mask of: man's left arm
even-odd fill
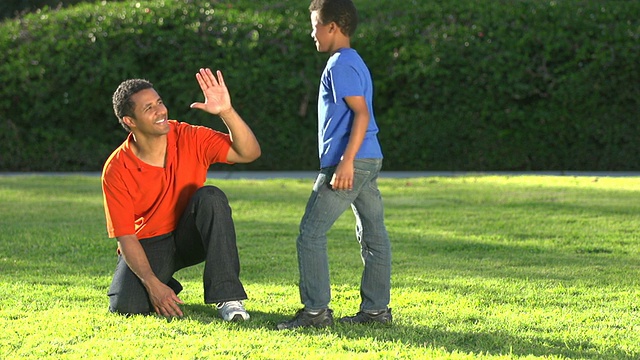
[[[227,156],[227,161],[233,163],[247,163],[256,160],[261,154],[261,150],[258,142],[254,134],[250,128],[232,107],[229,111],[219,114],[222,120],[225,124],[227,126],[232,143]]]

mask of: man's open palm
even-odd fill
[[[196,76],[196,78],[203,92],[204,98],[204,103],[198,102],[193,103],[190,107],[193,108],[203,110],[212,114],[217,115],[231,109],[231,102],[229,93],[224,81],[221,71],[216,71],[217,78],[208,67],[205,69],[200,69]]]

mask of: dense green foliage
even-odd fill
[[[640,167],[640,156],[634,147],[640,126],[640,1],[553,0],[476,0],[432,1],[356,0],[362,22],[352,43],[371,68],[376,88],[375,108],[387,170],[629,170]],[[6,19],[0,26],[0,170],[98,170],[109,153],[126,136],[111,111],[111,93],[124,78],[141,77],[151,80],[167,102],[172,118],[220,128],[222,122],[188,107],[202,96],[193,75],[199,67],[222,69],[237,109],[254,130],[263,146],[263,156],[256,162],[238,169],[316,169],[316,109],[317,82],[327,55],[317,54],[310,38],[307,2],[290,0],[248,1],[158,0],[81,4],[58,10],[47,9],[15,19]]]

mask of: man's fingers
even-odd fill
[[[155,311],[158,315],[166,317],[170,316],[163,305],[160,306],[154,306]]]
[[[183,304],[183,301],[172,291],[170,295],[166,301],[168,310],[171,316],[183,317],[183,314],[179,305],[177,304]]]
[[[175,301],[168,301],[162,308],[162,315],[166,317],[182,317],[183,313],[180,308]]]
[[[172,290],[168,289],[158,300],[160,301],[154,302],[154,308],[156,313],[161,316],[168,317],[182,317],[183,313],[179,305],[184,303]]]
[[[218,80],[214,75],[211,69],[207,68],[206,71],[206,73],[210,81],[212,86],[218,86],[219,81]]]
[[[226,86],[221,71],[218,69],[214,75],[213,71],[209,68],[201,68],[196,75],[198,81],[201,85],[201,87],[205,88],[219,86]]]
[[[212,86],[212,81],[211,77],[210,70],[201,68],[198,73],[197,76],[199,75],[202,80],[202,81],[205,86],[201,88],[205,89]]]
[[[184,303],[174,292],[173,296],[174,302],[178,304],[184,304]]]
[[[195,102],[190,105],[190,108],[197,109],[203,109],[205,108],[205,104],[199,102]]]
[[[219,86],[219,82],[217,78],[214,75],[210,68],[206,68],[204,69],[200,69],[199,73],[205,82],[207,87],[212,87]]]
[[[183,315],[183,314],[180,308],[177,304],[173,303],[169,308],[170,316],[177,317],[182,317]]]
[[[200,73],[196,73],[196,78],[199,85],[203,91],[207,88],[206,82],[205,81],[203,77]]]
[[[217,75],[218,81],[220,86],[226,86],[223,77],[222,72],[219,70],[217,70]]]

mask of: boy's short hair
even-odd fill
[[[113,94],[112,100],[114,112],[120,123],[124,129],[130,132],[131,130],[123,121],[123,116],[128,116],[133,117],[134,115],[135,104],[131,99],[133,95],[143,90],[153,88],[153,84],[147,80],[141,79],[130,79],[122,82]]]
[[[351,0],[312,0],[308,9],[312,12],[317,10],[321,24],[328,24],[332,22],[336,23],[342,32],[344,34],[349,37],[353,36],[358,24],[358,18],[355,6]]]

